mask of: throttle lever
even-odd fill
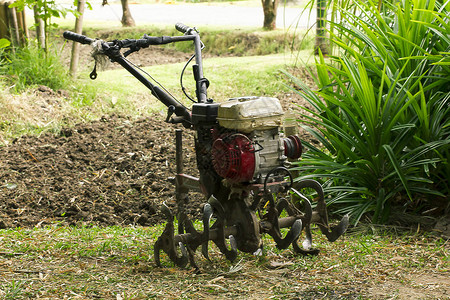
[[[131,48],[125,52],[124,52],[123,56],[126,57],[132,53],[135,52],[139,51],[141,49],[138,47],[133,47],[135,48]]]

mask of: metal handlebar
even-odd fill
[[[89,44],[99,48],[99,52],[111,59],[111,61],[118,63],[128,71],[149,89],[154,96],[169,108],[169,115],[168,120],[172,123],[183,123],[186,128],[192,126],[191,113],[189,109],[171,96],[168,92],[155,85],[151,82],[134,66],[125,59],[126,56],[143,48],[147,48],[151,45],[159,45],[182,41],[194,41],[195,57],[196,64],[193,66],[194,78],[196,82],[196,93],[199,104],[207,102],[207,90],[209,83],[207,79],[203,77],[203,72],[201,52],[203,44],[201,42],[199,34],[195,28],[191,28],[181,23],[177,23],[174,27],[185,35],[181,36],[165,36],[157,37],[145,35],[140,39],[132,39],[116,40],[107,42],[91,38],[69,31],[63,33],[64,38],[70,40],[83,44]],[[129,49],[122,55],[119,51],[124,48]],[[169,118],[171,114],[175,114],[173,118]]]
[[[181,23],[176,23],[175,27],[179,32],[184,33],[188,33],[188,31],[192,28],[190,28],[187,26]]]
[[[66,39],[70,40],[83,44],[92,44],[94,41],[94,39],[89,38],[83,35],[78,34],[70,31],[66,31],[63,33],[63,37]]]

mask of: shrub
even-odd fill
[[[13,87],[16,92],[22,91],[31,86],[38,85],[45,85],[55,90],[60,89],[65,87],[69,78],[66,69],[60,61],[56,53],[50,53],[46,54],[43,49],[39,49],[30,45],[25,48],[19,48],[14,52],[9,52],[7,56],[9,63],[0,70],[2,74],[6,75],[9,82]]]
[[[393,204],[418,208],[433,205],[436,198],[448,199],[450,171],[448,162],[450,138],[450,124],[449,19],[448,4],[442,5],[440,1],[412,0],[374,2],[361,0],[355,0],[353,6],[339,9],[340,21],[332,23],[334,30],[329,32],[330,40],[337,55],[331,56],[329,61],[320,55],[316,64],[318,89],[314,92],[299,80],[286,72],[296,85],[299,91],[315,108],[307,111],[313,115],[304,114],[305,122],[310,133],[322,142],[323,149],[308,145],[309,151],[297,167],[310,173],[300,178],[319,177],[324,181],[324,190],[332,196],[330,202],[341,205],[340,213],[351,213],[354,222],[358,222],[363,215],[370,212],[374,222],[387,222]]]

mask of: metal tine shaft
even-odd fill
[[[284,238],[280,238],[282,237],[277,235],[272,236],[274,239],[276,243],[276,247],[279,249],[285,249],[293,242],[299,237],[302,230],[302,222],[300,219],[296,219],[289,231]]]
[[[210,260],[208,252],[209,237],[210,227],[210,221],[213,214],[213,209],[209,203],[204,204],[203,213],[203,219],[202,217],[204,231],[203,229],[203,238],[204,242],[202,244],[202,253],[204,257],[208,260]]]
[[[229,235],[230,245],[230,246],[232,250],[232,251],[237,252],[237,244],[234,236],[233,235]]]

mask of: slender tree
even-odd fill
[[[78,14],[76,18],[75,28],[75,32],[79,34],[83,33],[82,32],[82,28],[84,11],[86,3],[86,0],[78,0],[77,7]],[[75,42],[74,42],[72,46],[72,51],[70,67],[70,73],[73,77],[76,73],[79,59],[79,48],[80,44]]]
[[[33,8],[35,24],[36,32],[36,36],[38,43],[38,44],[41,49],[45,49],[46,45],[45,44],[45,37],[44,22],[42,18],[40,18],[39,12],[36,5]]]

